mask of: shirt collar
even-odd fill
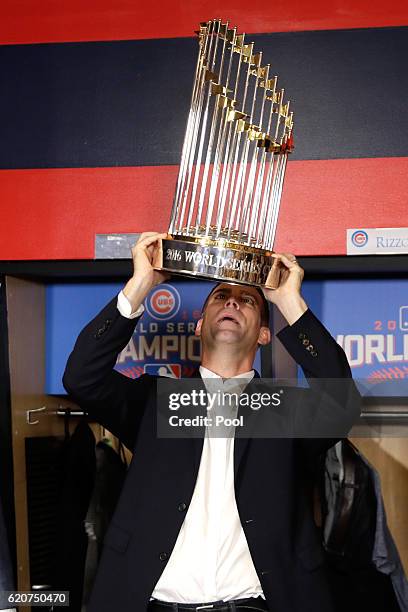
[[[222,378],[222,377],[218,375],[204,366],[200,366],[199,370],[202,378]],[[248,380],[248,383],[253,378],[255,373],[253,369],[249,371],[244,373],[239,374],[233,377],[231,377],[227,380],[234,379],[244,378]]]

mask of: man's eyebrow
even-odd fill
[[[227,292],[231,293],[231,289],[229,288],[217,288],[217,289],[213,291],[212,295],[214,295],[220,292]]]
[[[261,300],[257,298],[259,297],[257,295],[247,292],[243,292],[241,295],[245,297],[250,297],[261,309]]]
[[[259,303],[259,302],[256,295],[247,291],[243,291],[240,296],[248,297],[252,298],[255,302]],[[224,292],[231,293],[232,289],[228,287],[226,288],[217,288],[217,289],[213,291],[212,295],[216,295],[220,292]]]

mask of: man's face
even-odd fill
[[[221,342],[245,347],[249,349],[254,348],[259,344],[267,344],[270,340],[269,328],[261,324],[263,305],[262,299],[257,290],[253,287],[241,285],[234,285],[227,283],[221,283],[213,292],[208,299],[202,319],[198,321],[195,334],[201,337],[204,344],[209,347],[214,346]]]

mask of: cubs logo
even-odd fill
[[[166,284],[161,284],[160,286],[153,290],[146,300],[145,305],[147,313],[153,318],[157,320],[165,320],[173,318],[178,312],[180,308],[181,302],[180,296],[177,290],[173,286]]]
[[[362,247],[366,245],[368,240],[368,235],[365,231],[361,230],[357,230],[352,234],[351,239],[354,246],[358,247]]]

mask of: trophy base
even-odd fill
[[[279,286],[282,266],[279,260],[274,257],[272,251],[256,248],[227,241],[223,239],[215,240],[205,237],[174,236],[176,237],[161,240],[161,246],[158,250],[153,266],[157,270],[161,270],[180,275],[251,285],[275,289]]]

